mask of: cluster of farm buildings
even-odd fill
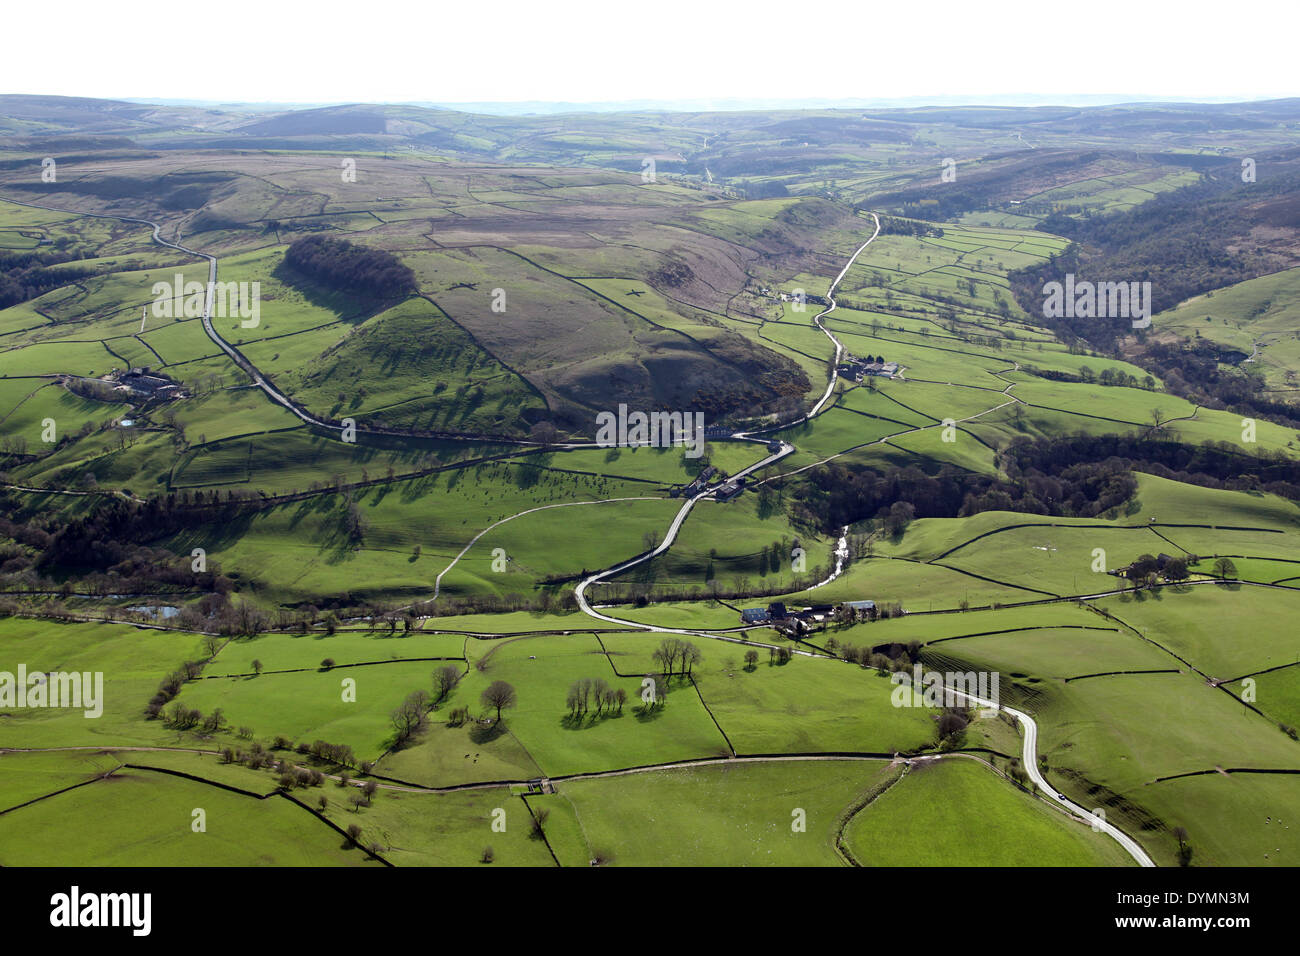
[[[760,607],[741,609],[741,624],[750,625],[770,625],[782,632],[793,635],[801,634],[823,626],[837,617],[837,608],[840,620],[874,620],[878,614],[875,602],[870,600],[859,600],[833,604],[822,604],[796,609],[789,608],[782,602],[772,602],[765,608]]]
[[[868,377],[882,377],[894,379],[899,376],[901,366],[895,362],[885,362],[882,356],[874,358],[870,356],[859,358],[850,356],[838,366],[838,374],[843,377],[859,383]]]
[[[718,478],[718,482],[714,487],[714,497],[718,502],[726,501],[736,497],[745,489],[746,478],[728,478],[711,465],[704,467],[690,483],[682,487],[675,486],[669,490],[670,497],[692,497],[707,489],[713,479]]]
[[[169,400],[184,397],[184,391],[181,385],[167,376],[154,372],[148,367],[133,367],[129,371],[111,374],[107,380],[120,391],[124,391],[135,397]]]

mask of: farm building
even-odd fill
[[[705,466],[693,480],[682,489],[672,489],[670,493],[674,498],[683,495],[690,497],[704,490],[707,486],[710,480],[718,471],[712,466]]]
[[[174,398],[181,397],[182,387],[167,376],[151,372],[150,367],[138,367],[118,376],[116,380],[118,389],[129,391],[132,395],[149,398]]]
[[[747,608],[741,610],[741,620],[742,624],[759,624],[768,623],[769,619],[769,614],[767,610],[763,608]]]
[[[716,500],[720,502],[726,501],[736,497],[744,490],[745,482],[743,478],[728,481],[719,486],[715,494]]]
[[[861,381],[867,376],[893,378],[897,377],[901,367],[897,362],[885,362],[882,357],[873,358],[869,356],[865,358],[857,358],[851,357],[846,361],[838,366],[839,374],[854,381]]]

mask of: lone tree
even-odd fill
[[[497,721],[501,719],[501,709],[515,706],[517,698],[515,688],[506,681],[495,680],[482,692],[481,699],[484,706],[495,708]]]
[[[1213,569],[1213,573],[1221,580],[1225,580],[1231,578],[1235,579],[1237,575],[1237,569],[1234,562],[1230,558],[1224,557],[1220,557],[1214,562]]]
[[[543,808],[534,809],[530,808],[531,812],[531,832],[534,837],[540,839],[544,838],[544,827],[550,814],[550,810]]]

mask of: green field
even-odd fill
[[[919,764],[895,786],[857,813],[845,831],[845,841],[855,860],[866,866],[964,866],[987,867],[1064,866],[1127,866],[1133,863],[1106,835],[1092,833],[1087,825],[1018,790],[977,763],[954,758],[931,764]]]

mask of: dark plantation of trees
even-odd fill
[[[903,235],[919,237],[929,237],[942,238],[945,230],[928,222],[880,215],[881,235]]]
[[[1232,490],[1262,491],[1300,501],[1300,463],[1278,452],[1244,453],[1240,447],[1228,442],[1209,442],[1198,445],[1151,437],[1078,434],[1057,439],[1022,442],[1011,445],[1006,451],[1008,472],[1024,474],[1054,468],[1067,469],[1091,462],[1120,461],[1129,469],[1204,487]]]
[[[66,266],[56,269],[50,267],[76,260],[78,256],[59,247],[25,252],[0,252],[0,308],[5,308],[37,297],[57,287],[94,275],[94,270],[76,266]]]
[[[835,463],[817,469],[795,490],[795,513],[830,531],[866,519],[880,519],[889,533],[900,533],[913,518],[968,516],[992,509],[1068,517],[1092,517],[1129,499],[1137,489],[1136,481],[1125,464],[1118,461],[1079,464],[1067,469],[1026,472],[1021,480],[1009,482],[987,476],[969,474],[946,466],[932,477],[913,465],[883,473],[867,467],[847,466]]]
[[[392,299],[404,297],[416,291],[417,285],[413,271],[389,252],[322,235],[315,235],[294,241],[286,253],[285,262],[291,269],[329,288],[355,295]]]
[[[210,505],[204,506],[201,493],[192,497],[171,495],[140,502],[119,498],[106,498],[90,513],[65,522],[50,522],[34,529],[48,537],[36,566],[43,571],[69,573],[106,570],[132,560],[134,554],[146,544],[196,526],[212,523],[228,527],[247,507],[233,500],[217,505],[215,493]],[[193,583],[194,575],[189,572],[189,557],[184,556],[186,583]],[[140,570],[147,570],[147,561]]]
[[[1135,470],[1204,487],[1234,490],[1260,490],[1300,501],[1300,463],[1279,454],[1247,455],[1229,443],[1188,444],[1156,438],[1080,434],[1058,438],[1026,440],[1011,444],[1001,455],[1008,480],[961,472],[947,465],[931,476],[913,465],[883,473],[868,467],[835,463],[813,470],[793,491],[795,517],[830,531],[866,519],[879,520],[888,533],[900,533],[913,518],[966,516],[992,510],[1065,517],[1095,517],[1130,500],[1137,493]]]

